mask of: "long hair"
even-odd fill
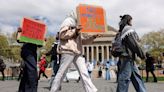
[[[130,15],[126,14],[127,15],[120,16],[121,20],[119,23],[119,32],[122,32],[123,28],[127,25],[130,25],[131,26],[130,22],[132,19],[132,17]]]

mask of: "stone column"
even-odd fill
[[[99,48],[100,47],[96,46],[96,60],[98,63],[99,59]]]
[[[91,46],[91,61],[95,60],[94,59],[94,46]]]
[[[107,61],[109,61],[109,46],[108,45],[106,46],[107,50]]]
[[[87,61],[88,63],[89,59],[89,46],[86,46],[87,52],[87,57],[86,55]]]
[[[101,46],[102,56],[102,60],[104,63],[104,46]]]
[[[84,51],[85,46],[82,46],[82,55],[84,55],[84,53],[85,49]]]

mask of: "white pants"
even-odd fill
[[[60,86],[64,76],[66,75],[66,71],[71,63],[73,62],[77,69],[81,77],[82,81],[85,91],[86,92],[97,92],[97,89],[92,82],[90,78],[85,64],[85,60],[82,56],[69,54],[62,54],[61,59],[61,65],[56,76],[54,81],[53,82],[50,92],[57,92],[59,87]]]

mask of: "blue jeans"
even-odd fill
[[[53,60],[52,63],[53,61],[53,71],[54,75],[56,75],[60,66],[60,62],[59,64],[57,64],[57,60]]]
[[[110,80],[110,73],[109,69],[107,70],[106,71],[106,80]]]
[[[132,81],[132,85],[133,84],[136,91],[137,92],[146,92],[146,89],[143,81],[142,80],[141,76],[139,75],[139,71],[137,67],[135,66],[134,61],[133,61],[130,59],[123,59],[118,62],[120,62],[119,66],[118,79],[117,92],[128,92],[128,89],[130,81]]]

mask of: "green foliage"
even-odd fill
[[[21,53],[21,46],[17,44],[16,43],[16,32],[14,32],[11,37],[8,37],[4,35],[0,35],[0,43],[1,41],[0,48],[0,55],[4,56],[6,58],[11,58],[15,61],[21,60],[20,51]],[[39,52],[38,56],[39,55],[43,53],[47,53],[52,47],[53,42],[55,41],[55,37],[54,36],[50,36],[47,38],[46,45],[44,47],[40,48],[38,48],[38,54]],[[47,56],[47,60],[49,63],[50,59],[50,56]]]
[[[0,40],[1,44],[0,45],[0,49],[5,48],[7,48],[9,45],[7,39],[7,37],[3,35],[0,35]]]
[[[49,36],[47,39],[45,47],[45,48],[48,52],[52,47],[53,42],[55,41],[55,37],[53,36]]]
[[[151,55],[155,57],[156,59],[159,58],[161,59],[162,58],[162,54],[161,56],[162,52],[164,52],[164,48],[155,48],[150,51]]]
[[[164,77],[157,77],[157,80],[160,81],[164,81]],[[153,77],[149,77],[149,81],[152,82],[153,82],[154,77],[153,79]],[[146,77],[143,77],[143,80],[146,81]]]
[[[9,44],[7,40],[7,37],[3,35],[0,35],[0,43],[1,41],[0,48],[0,55],[4,56],[8,56],[9,48]]]
[[[142,47],[146,46],[144,49],[149,52],[154,56],[157,57],[163,52],[164,52],[164,47],[163,49],[164,45],[164,29],[161,29],[161,30],[154,32],[150,32],[144,35],[141,39]]]
[[[6,58],[11,58],[15,61],[20,60],[21,59],[20,55],[20,51],[21,49],[19,48],[22,48],[18,45],[12,45],[14,38],[16,40],[14,36],[13,36],[9,38],[8,37],[4,35],[0,35],[0,43],[1,41],[0,48],[0,55],[4,56]],[[13,35],[15,34],[14,32]],[[10,41],[10,46],[9,44]]]
[[[18,60],[20,61],[21,59],[20,53],[21,51],[21,46],[10,46],[11,48],[11,52],[10,50],[11,56],[9,56],[15,60],[15,61]]]

